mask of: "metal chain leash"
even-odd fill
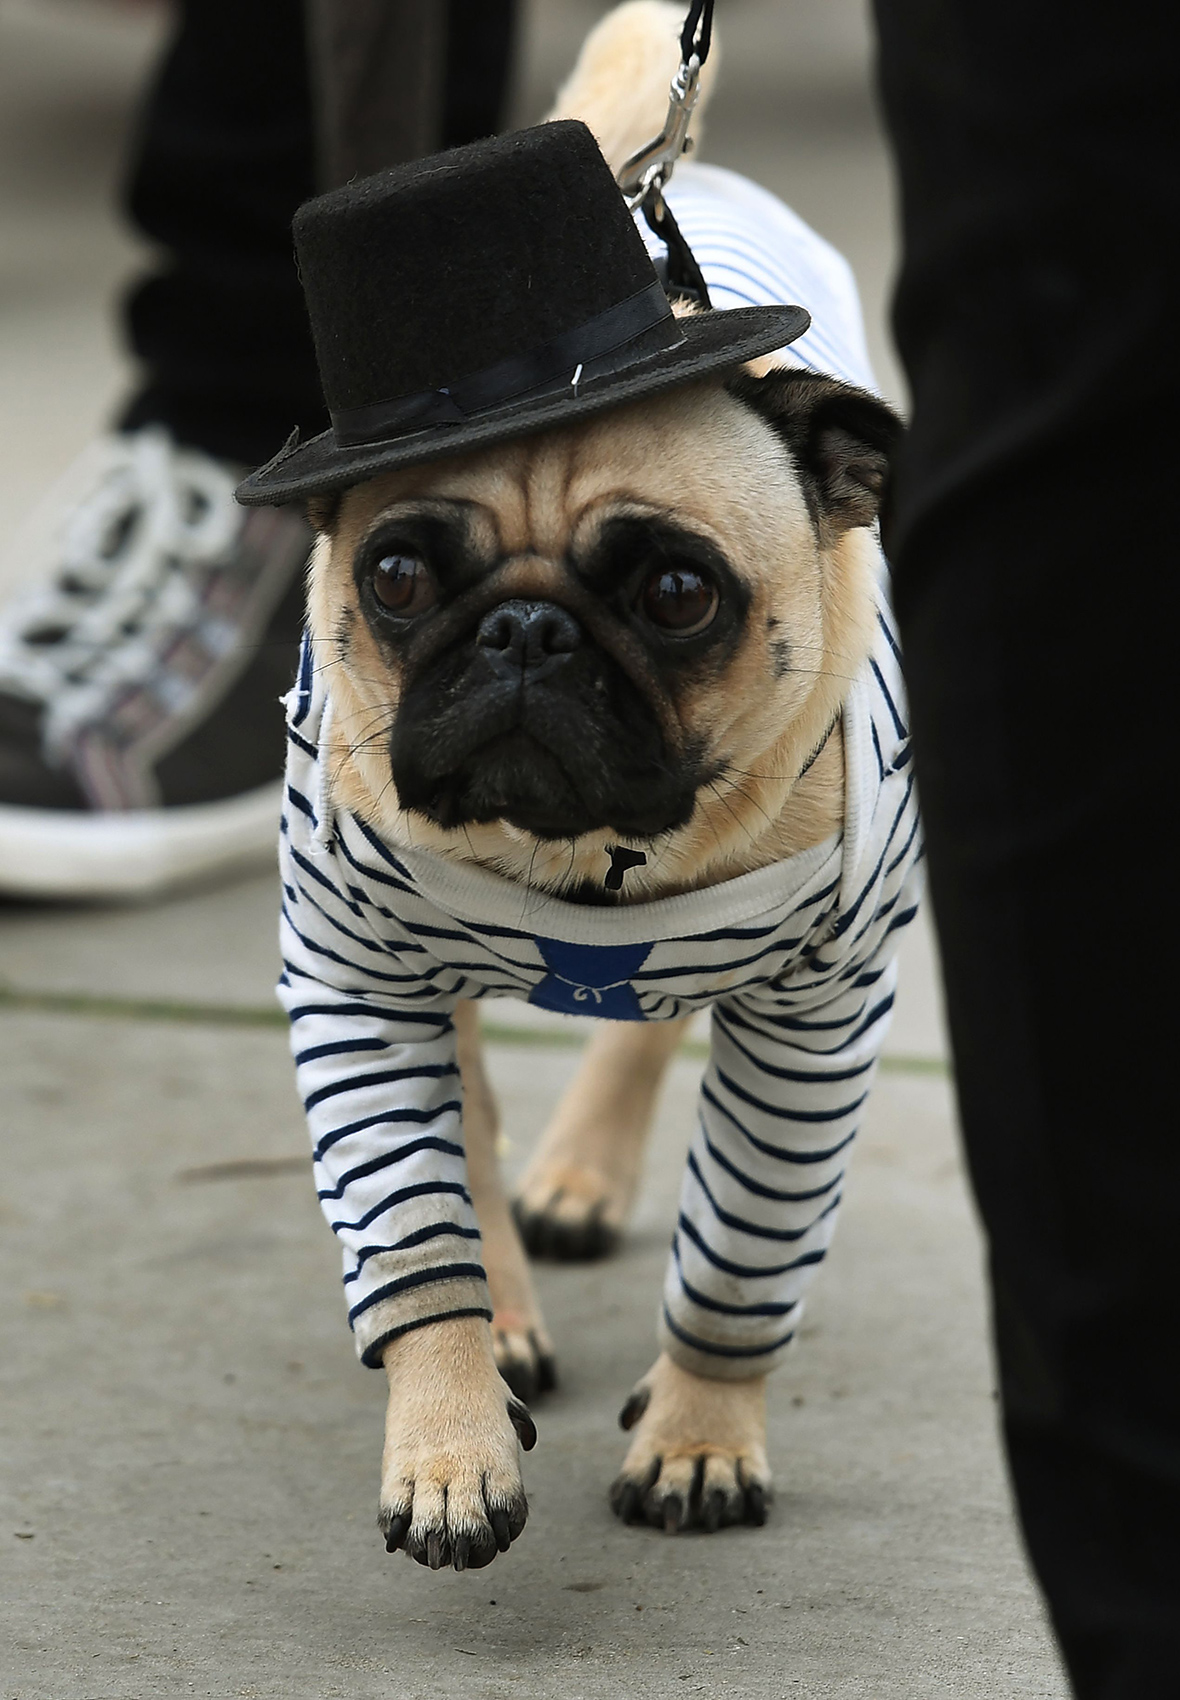
[[[641,210],[649,227],[667,246],[667,286],[670,293],[696,299],[703,309],[710,306],[707,288],[697,262],[664,201],[663,192],[678,160],[693,146],[688,131],[699,93],[700,72],[710,50],[715,0],[692,0],[680,37],[681,61],[670,85],[668,113],[661,133],[627,160],[618,174],[617,183],[631,211]]]

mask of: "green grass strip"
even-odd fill
[[[287,1016],[277,1007],[131,998],[109,995],[0,987],[0,1012],[22,1012],[121,1020],[174,1023],[230,1028],[284,1029]],[[585,1043],[586,1030],[570,1028],[535,1028],[484,1021],[481,1030],[486,1043],[535,1049],[579,1049]],[[937,1057],[895,1054],[885,1054],[879,1061],[883,1073],[948,1078],[951,1072],[949,1062]],[[679,1055],[702,1062],[708,1055],[708,1043],[697,1040],[683,1042]]]
[[[539,1029],[504,1025],[483,1021],[481,1028],[484,1039],[489,1043],[542,1048],[566,1049],[577,1048],[584,1044],[585,1035],[579,1031],[550,1028]],[[950,1074],[950,1064],[942,1058],[897,1054],[887,1054],[880,1059],[879,1066],[882,1072],[947,1078]],[[677,1054],[682,1057],[703,1061],[708,1057],[709,1047],[706,1041],[689,1040],[682,1043]]]
[[[286,1027],[286,1015],[278,1008],[152,999],[128,998],[115,995],[44,991],[0,986],[0,1011],[40,1013],[108,1019],[209,1025],[218,1027],[281,1028]]]

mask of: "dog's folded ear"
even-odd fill
[[[727,382],[729,392],[766,419],[788,448],[799,474],[821,541],[852,527],[872,525],[880,510],[892,461],[904,433],[902,421],[885,403],[870,393],[828,377],[804,371],[776,369],[759,378],[742,371]]]

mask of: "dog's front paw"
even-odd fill
[[[532,1449],[537,1434],[527,1407],[509,1390],[496,1368],[488,1324],[480,1318],[460,1318],[426,1326],[395,1339],[385,1350],[385,1364],[390,1384],[378,1522],[390,1552],[402,1547],[411,1558],[431,1568],[477,1569],[488,1564],[523,1531],[528,1510],[520,1468],[520,1448]]]
[[[627,1399],[619,1423],[635,1435],[610,1495],[612,1508],[625,1523],[646,1522],[671,1534],[694,1527],[709,1532],[737,1523],[764,1524],[773,1490],[765,1450],[765,1378],[740,1381],[707,1380],[680,1367],[664,1353]]]

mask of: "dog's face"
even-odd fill
[[[898,423],[875,399],[811,375],[778,373],[686,389],[559,431],[382,477],[348,492],[326,525],[314,566],[310,616],[318,663],[329,667],[334,714],[329,741],[337,796],[392,838],[480,860],[573,895],[602,884],[608,842],[644,847],[652,870],[629,882],[629,897],[699,881],[702,863],[732,863],[742,844],[778,815],[802,767],[832,721],[866,647],[871,610],[864,528],[874,517]]]

